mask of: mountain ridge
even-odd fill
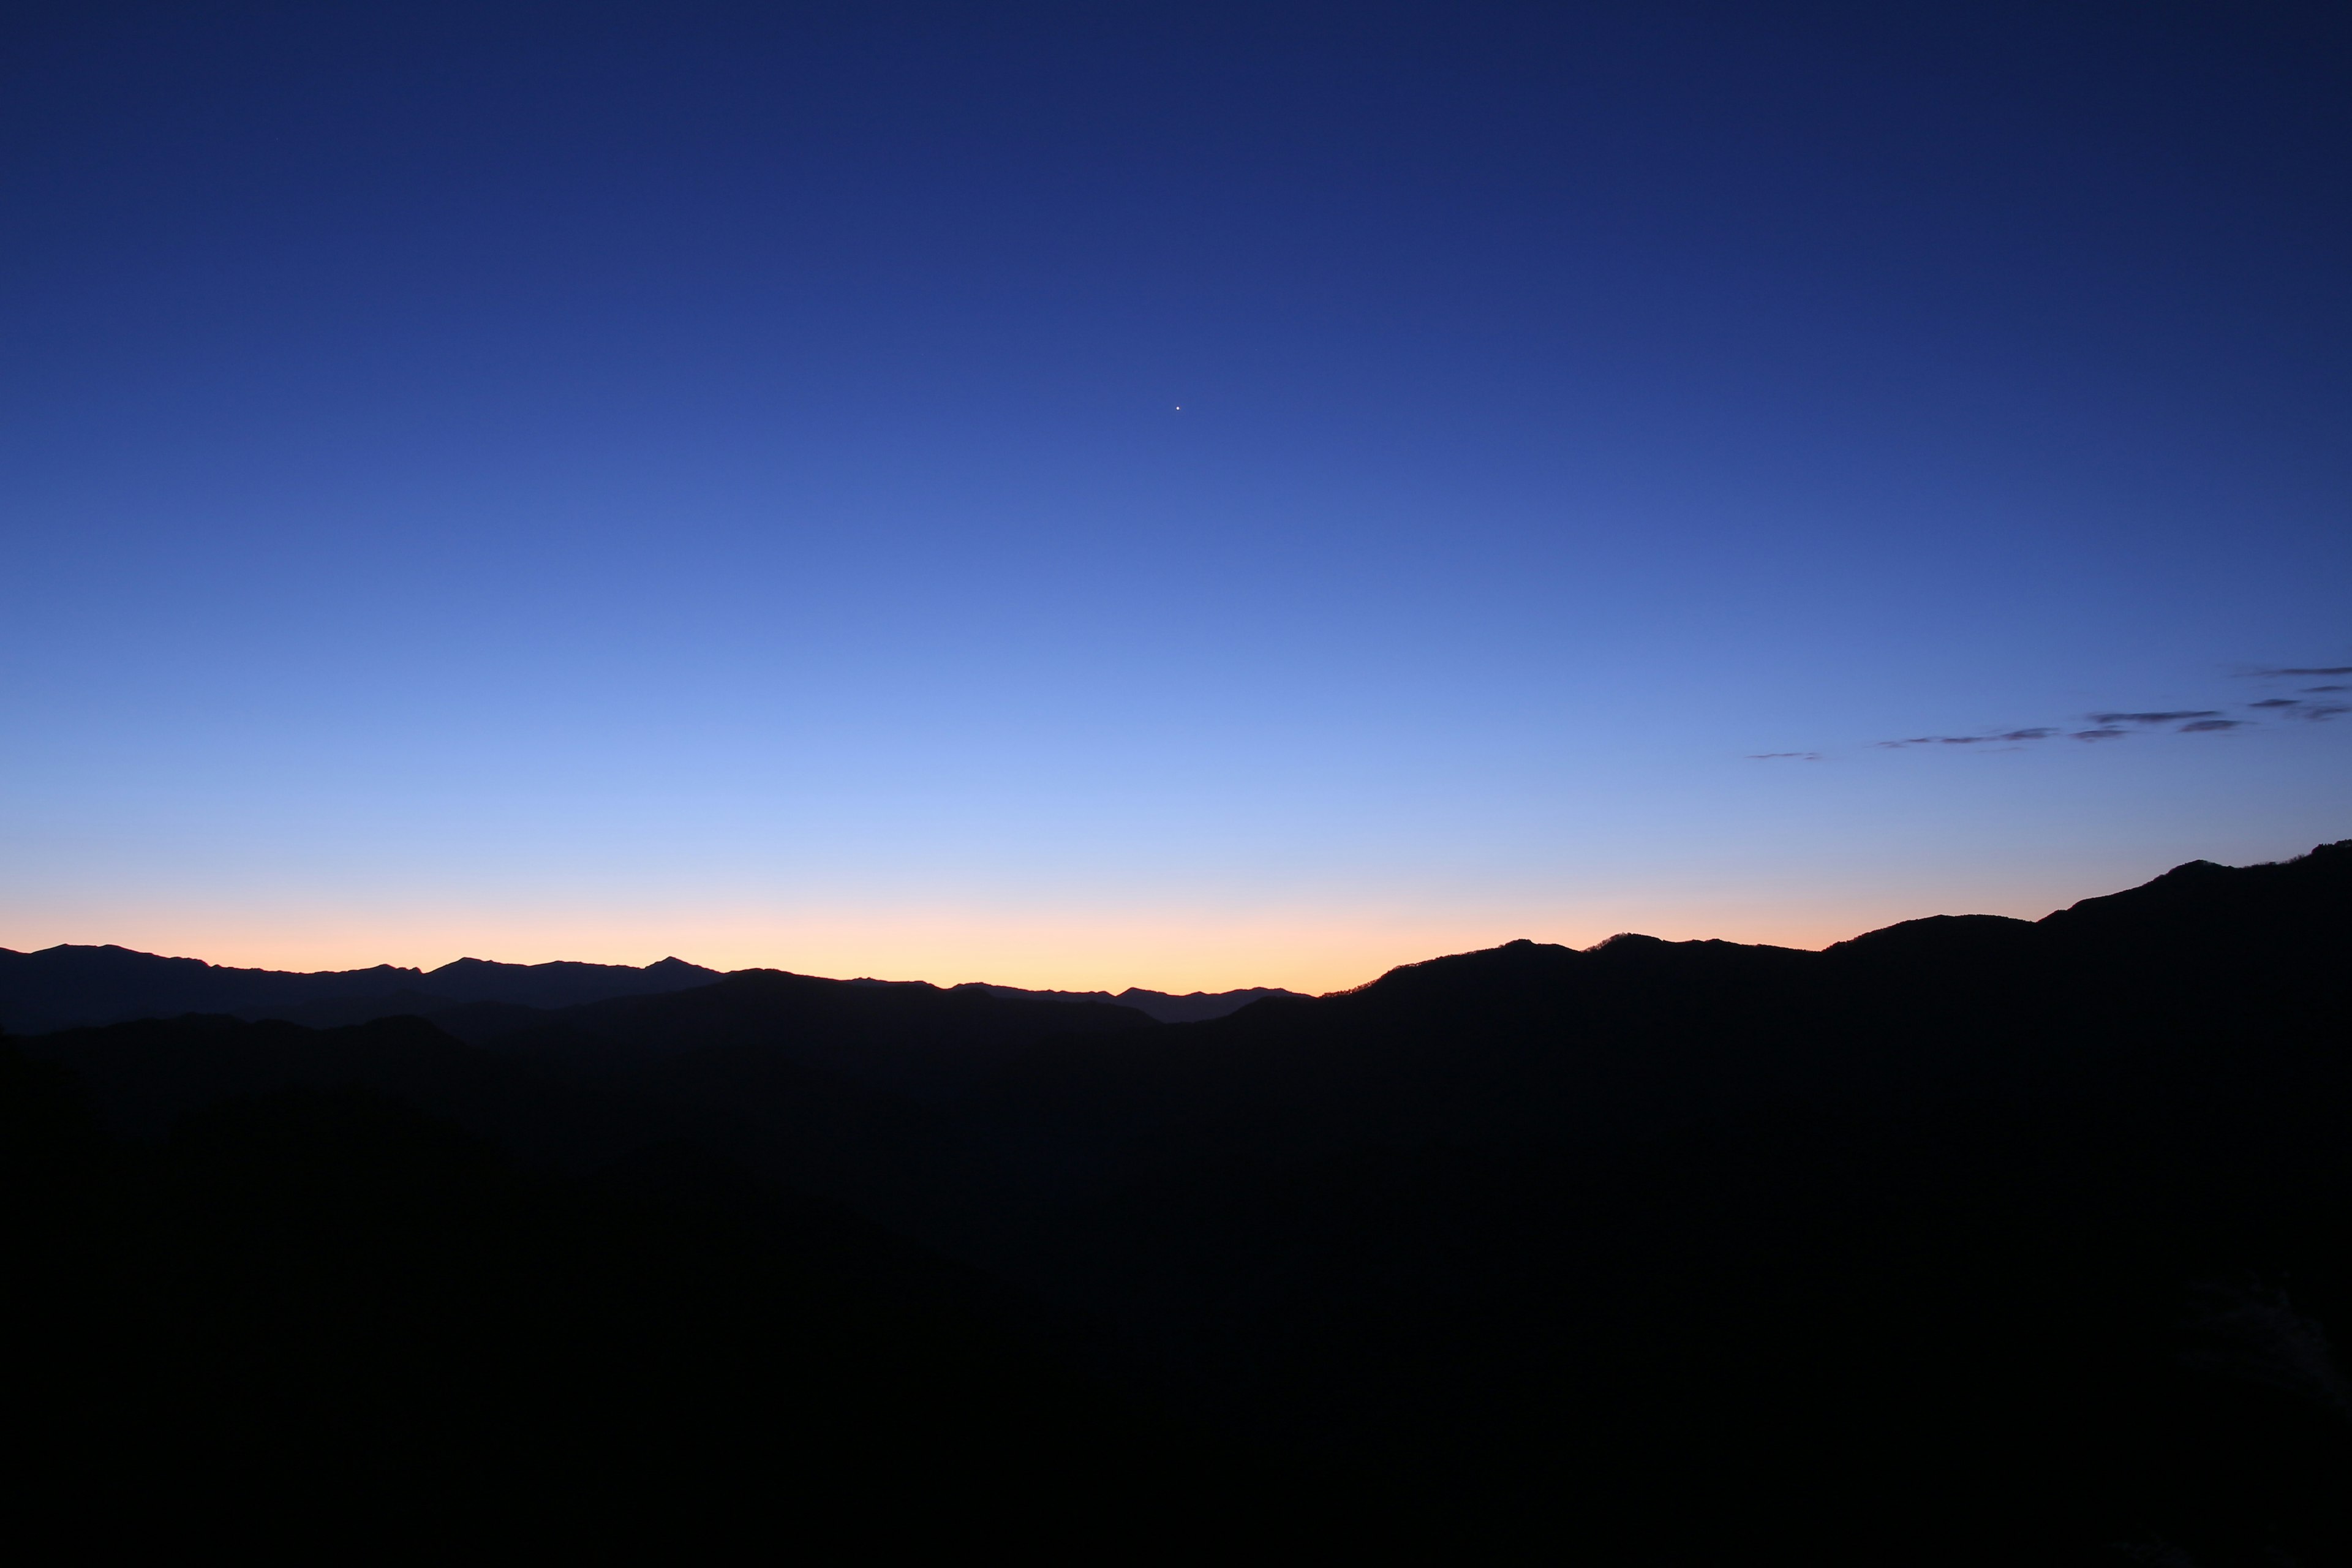
[[[1734,1561],[1769,1547],[1827,1562],[2101,1562],[2116,1542],[2170,1542],[2200,1563],[2352,1561],[2352,1414],[2329,1370],[2352,1299],[2352,840],[2254,868],[2192,865],[2030,921],[1979,915],[1906,921],[1821,951],[1625,934],[1583,950],[1525,940],[1399,966],[1360,988],[1320,998],[1264,997],[1221,1018],[1169,1024],[1111,1004],[750,971],[688,989],[478,1015],[478,1049],[418,1018],[339,1031],[191,1017],[39,1036],[22,1049],[72,1074],[113,1124],[148,1134],[243,1094],[355,1087],[415,1101],[506,1149],[578,1170],[675,1141],[852,1214],[1035,1303],[1040,1321],[1087,1324],[1063,1353],[1292,1478],[1347,1477],[1359,1518],[1320,1517],[1314,1539],[1427,1528],[1483,1548],[1538,1542],[1538,1559]]]
[[[25,952],[0,947],[0,1028],[30,1034],[185,1013],[216,1013],[334,1026],[403,1014],[432,1017],[482,1005],[553,1009],[614,997],[688,989],[755,970],[721,972],[670,956],[641,967],[561,960],[529,965],[464,957],[432,969],[381,964],[355,970],[304,972],[216,965],[199,959],[149,953],[114,944],[58,944]],[[1122,993],[1039,991],[974,982],[954,986],[860,979],[848,984],[980,991],[1013,999],[1120,1005],[1133,1008],[1164,1023],[1221,1016],[1265,996],[1300,994],[1264,987],[1179,995],[1132,987]]]
[[[59,944],[27,952],[0,948],[0,1028],[26,1033],[198,1011],[258,1017],[320,1003],[405,994],[452,1006],[478,1002],[545,1006],[694,985],[719,978],[719,973],[670,957],[642,968],[568,962],[520,966],[464,957],[430,971],[386,964],[348,971],[295,972],[215,965],[202,960],[145,953],[114,944]]]
[[[978,989],[998,996],[1056,1002],[1105,1004],[1133,1008],[1162,1023],[1197,1022],[1220,1017],[1269,997],[1307,999],[1307,994],[1279,987],[1249,987],[1213,993],[1197,990],[1185,994],[1172,994],[1134,986],[1117,993],[1099,991],[1033,990],[979,982],[965,982],[949,990]]]

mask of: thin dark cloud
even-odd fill
[[[2112,741],[2158,726],[2173,725],[2179,733],[2219,733],[2251,726],[2255,721],[2225,717],[2218,709],[2102,712],[2090,715],[2093,727],[2069,732],[2072,739],[2087,742]],[[2030,727],[2007,731],[1973,735],[1928,735],[1876,742],[1877,749],[1899,750],[1920,746],[1966,746],[2036,742],[2062,732],[2053,727]],[[2322,721],[2352,711],[2352,704],[2311,705],[2295,699],[2273,698],[2248,703],[2247,708],[2308,721]],[[1800,753],[1772,753],[1776,755],[1803,755]]]
[[[2058,732],[2053,727],[2034,727],[1989,734],[1957,736],[1922,736],[1874,743],[1878,749],[1897,749],[1923,745],[1972,745],[2000,742],[2019,742],[2042,740]]]
[[[1822,753],[1816,752],[1775,752],[1750,754],[1747,760],[1790,760],[1819,761],[1822,759]]]
[[[1925,734],[1873,742],[1874,750],[1903,750],[1918,747],[1985,747],[2012,749],[2063,734],[2084,742],[2110,741],[2159,728],[2169,728],[2179,733],[2221,733],[2255,725],[2259,720],[2247,717],[2231,718],[2219,709],[2101,711],[2084,715],[2089,727],[2069,731],[2054,726],[2035,726],[1971,734]],[[2312,702],[2301,697],[2270,697],[2243,703],[2244,710],[2280,719],[2322,721],[2352,712],[2352,701]],[[2269,667],[2238,671],[2247,677],[2275,677],[2352,675],[2352,666],[2335,667]],[[2352,683],[2332,682],[2299,689],[2308,694],[2352,693]],[[1754,760],[1817,760],[1822,753],[1797,752],[1760,753]]]

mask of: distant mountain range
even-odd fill
[[[1281,988],[1255,987],[1216,993],[1193,992],[1178,995],[1133,986],[1118,993],[1023,990],[1018,988],[968,982],[955,989],[978,989],[1001,997],[1073,1002],[1101,1003],[1133,1008],[1162,1023],[1192,1023],[1223,1017],[1252,1003],[1269,997],[1302,998],[1304,994]]]
[[[64,1213],[30,1295],[44,1359],[103,1382],[146,1333],[163,1359],[100,1403],[57,1393],[100,1453],[142,1421],[241,1434],[207,1481],[237,1495],[314,1428],[345,1434],[335,1481],[395,1515],[419,1430],[497,1434],[465,1453],[561,1456],[502,1507],[515,1526],[593,1517],[625,1496],[789,1548],[830,1519],[855,1531],[933,1492],[990,1539],[1055,1528],[1125,1556],[1286,1541],[1306,1556],[1408,1552],[1479,1561],[2352,1562],[2352,840],[2274,866],[2191,865],[2033,921],[1968,915],[1908,921],[1820,952],[1624,935],[1585,952],[1528,942],[1403,966],[1349,994],[1259,998],[1208,1022],[1164,1023],[1118,997],[660,968],[568,978],[614,989],[563,1005],[520,1002],[495,972],[445,1012],[323,1029],[215,1015],[149,1018],[25,1039],[12,1126],[32,1216]],[[442,1365],[479,1328],[488,1365],[528,1369],[547,1334],[572,1359],[462,1385],[425,1421],[390,1367]],[[8,959],[139,973],[178,962],[72,948]],[[140,1258],[206,1259],[202,1290],[169,1270],[100,1286]],[[243,1306],[288,1293],[331,1306],[248,1327]],[[639,1431],[674,1435],[677,1462],[627,1459]],[[89,1316],[77,1279],[155,1321]],[[833,1450],[775,1411],[806,1408],[847,1445]],[[70,1005],[164,1007],[89,984]]]
[[[429,971],[388,965],[352,971],[299,973],[216,966],[197,959],[164,957],[115,946],[64,944],[26,953],[0,948],[0,1029],[29,1033],[192,1013],[216,1013],[250,1019],[278,1018],[316,1026],[333,1026],[398,1016],[439,1016],[462,1008],[510,1007],[553,1009],[620,996],[663,994],[710,984],[723,973],[670,957],[642,968],[570,962],[522,965],[464,958]],[[975,983],[966,987],[1008,997],[1075,1002],[1109,1002],[1136,1009],[1160,1022],[1191,1022],[1223,1016],[1264,996],[1297,994],[1266,988],[1180,995],[1134,988],[1119,993],[1034,992]]]

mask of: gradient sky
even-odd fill
[[[0,68],[0,946],[101,942],[278,968],[572,957],[1067,986],[1348,986],[1397,963],[1524,935],[1584,944],[1622,929],[1815,945],[1926,912],[2040,913],[2191,859],[2265,860],[2352,834],[2352,714],[2331,715],[2352,658],[2352,33],[2312,6],[709,5],[15,8]]]

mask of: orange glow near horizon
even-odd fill
[[[1398,965],[1526,937],[1582,948],[1623,930],[1678,940],[1709,937],[1813,949],[1933,909],[1887,907],[1853,896],[1763,905],[1622,898],[1482,911],[1441,908],[1301,908],[1234,911],[1109,909],[1081,911],[866,907],[823,913],[803,910],[681,908],[654,912],[513,907],[464,911],[422,907],[358,915],[271,907],[157,910],[129,917],[7,921],[0,943],[24,952],[61,942],[112,944],[226,966],[311,971],[391,964],[428,970],[463,956],[526,963],[562,960],[641,965],[672,955],[719,970],[765,966],[819,975],[930,981],[943,985],[975,980],[1034,988],[1117,991],[1131,985],[1176,993],[1265,985],[1318,994],[1359,985]]]

